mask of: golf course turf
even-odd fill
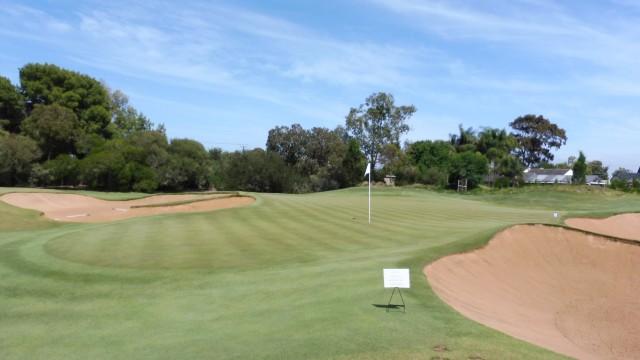
[[[402,188],[374,189],[372,196],[372,222],[367,222],[367,188],[350,189],[306,195],[250,194],[256,201],[241,207],[191,213],[170,213],[98,223],[70,223],[47,219],[38,212],[0,203],[0,359],[179,359],[432,359],[560,359],[565,357],[499,332],[464,317],[436,296],[422,272],[425,265],[444,256],[483,247],[494,234],[513,225],[538,223],[561,225],[564,218],[640,211],[640,197],[631,195],[576,193],[557,193],[548,189],[527,193],[468,196]],[[403,290],[406,311],[385,308],[391,291],[382,287],[383,268],[410,268],[412,288]],[[88,194],[96,197],[120,200],[144,197],[140,194]],[[5,187],[0,194],[16,191]],[[553,218],[554,210],[560,213],[560,219]]]

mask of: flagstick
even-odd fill
[[[364,176],[370,175],[369,176],[368,181],[368,185],[369,191],[368,189],[369,211],[369,215],[368,213],[369,219],[369,224],[371,221],[371,174],[372,170],[371,167],[371,163],[368,163],[365,172]]]
[[[368,174],[368,206],[368,218],[369,224],[371,221],[371,169],[371,163],[368,163],[364,175],[367,176]]]
[[[368,217],[369,215],[368,221],[370,224],[371,220],[371,172],[369,172],[369,176],[368,193],[368,213],[369,211]]]

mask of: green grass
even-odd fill
[[[598,214],[640,210],[640,196],[572,192],[560,195],[545,189],[536,192],[500,193],[461,196],[413,189],[374,189],[371,225],[367,221],[367,188],[361,188],[307,195],[252,194],[258,200],[249,206],[206,213],[162,215],[102,224],[65,224],[45,220],[36,213],[0,204],[0,359],[177,359],[430,359],[437,356],[463,360],[475,355],[485,359],[558,359],[562,357],[465,319],[434,295],[421,271],[424,265],[442,256],[483,246],[497,230],[516,223],[556,223],[552,212]],[[391,291],[382,287],[382,268],[410,267],[412,288],[403,291],[407,314],[374,306],[387,304]],[[138,195],[100,193],[101,197],[120,199]],[[444,345],[449,351],[440,354],[432,348]]]

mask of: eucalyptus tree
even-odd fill
[[[266,146],[266,150],[281,155],[289,166],[294,166],[303,161],[306,155],[308,136],[308,132],[299,124],[294,124],[290,127],[286,126],[278,126],[270,130],[269,131]]]
[[[104,83],[103,85],[108,91],[111,104],[111,122],[115,133],[121,136],[128,136],[138,131],[149,131],[153,129],[154,124],[143,114],[137,111],[135,107],[130,104],[128,95],[119,90],[111,91]]]
[[[396,106],[393,95],[381,92],[371,94],[358,108],[351,108],[346,118],[346,128],[350,135],[360,142],[362,152],[371,164],[371,168],[374,169],[385,146],[392,144],[400,145],[400,136],[408,132],[410,128],[406,121],[416,112],[416,107],[412,105],[408,105]]]
[[[531,114],[519,117],[509,124],[514,130],[512,134],[518,143],[517,147],[514,151],[514,155],[520,158],[525,166],[530,167],[537,165],[542,162],[550,162],[555,158],[552,153],[552,149],[557,149],[566,144],[567,138],[565,130],[552,123],[547,119],[540,115],[538,116]]]

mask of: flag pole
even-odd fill
[[[369,177],[368,192],[368,221],[370,224],[371,220],[371,173],[369,173]]]
[[[365,176],[368,175],[368,221],[370,224],[371,220],[371,163],[368,163],[367,166],[365,173]]]

